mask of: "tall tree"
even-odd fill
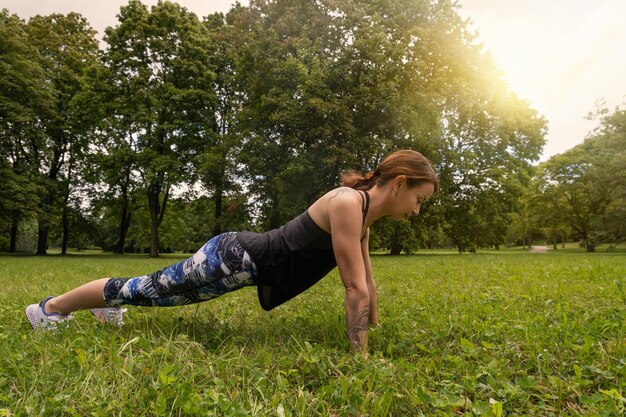
[[[81,110],[81,116],[88,128],[90,139],[90,145],[82,172],[86,182],[90,184],[90,196],[93,202],[92,209],[99,211],[108,206],[118,215],[118,224],[115,245],[106,244],[106,249],[123,255],[126,245],[126,238],[134,211],[139,201],[140,178],[137,167],[138,147],[138,137],[134,134],[133,120],[115,114],[121,103],[128,98],[120,96],[110,85],[113,77],[110,67],[104,65],[103,59],[99,59],[94,67],[90,68],[85,79],[85,87],[76,100],[76,107]]]
[[[481,50],[450,2],[436,2],[433,7],[440,23],[425,36],[432,54],[431,89],[439,104],[441,133],[437,161],[442,185],[439,200],[442,205],[448,235],[460,251],[473,249],[479,246],[500,246],[506,237],[506,227],[510,221],[508,214],[513,211],[524,187],[530,180],[532,162],[538,159],[545,140],[546,121],[534,110],[509,90],[493,62]]]
[[[237,21],[248,14],[246,8],[237,4],[227,14],[217,13],[207,16],[204,21],[210,38],[210,62],[215,74],[211,84],[212,91],[215,97],[210,129],[201,128],[198,133],[203,139],[202,151],[197,160],[197,175],[205,189],[211,193],[214,206],[212,223],[213,227],[211,234],[216,235],[229,228],[230,220],[224,217],[224,206],[227,196],[235,196],[239,187],[236,180],[236,157],[240,147],[241,136],[237,130],[237,122],[241,111],[243,98],[245,94],[237,80],[237,61],[241,46],[245,44],[248,34]]]
[[[246,98],[239,122],[246,135],[241,154],[248,179],[259,196],[266,227],[276,227],[303,209],[325,189],[337,184],[339,175],[344,169],[371,170],[387,154],[398,148],[418,149],[435,162],[441,175],[442,190],[433,203],[439,216],[431,216],[420,226],[437,234],[442,230],[437,223],[445,216],[445,230],[461,251],[480,246],[498,246],[504,241],[509,216],[524,185],[529,181],[531,163],[537,160],[544,142],[545,121],[523,101],[510,92],[493,62],[483,53],[450,1],[377,1],[368,2],[330,1],[313,2],[299,1],[251,2],[247,21],[251,40],[242,48],[239,71],[240,78],[245,85]],[[415,236],[413,230],[394,231],[394,236]],[[417,223],[406,222],[398,227],[416,227]]]
[[[38,58],[38,52],[29,39],[25,22],[5,9],[0,12],[0,169],[4,172],[0,177],[0,219],[9,223],[10,242],[9,251],[15,252],[18,224],[23,217],[37,215],[39,211],[40,191],[36,181],[37,171],[29,168],[34,161],[28,151],[30,142],[44,133],[40,115],[52,106],[52,93]]]
[[[159,227],[164,217],[172,188],[186,179],[192,170],[191,160],[201,146],[203,137],[200,132],[210,129],[213,123],[214,95],[211,89],[213,74],[208,56],[209,40],[205,29],[194,14],[174,3],[160,2],[149,11],[139,0],[131,0],[128,5],[121,8],[118,25],[106,29],[105,41],[109,45],[104,57],[109,73],[113,106],[107,120],[110,125],[121,123],[129,128],[127,135],[134,143],[137,165],[143,187],[147,195],[151,221],[151,256],[158,256],[159,244]]]
[[[251,33],[241,49],[238,70],[238,80],[242,85],[246,95],[239,121],[239,128],[245,135],[239,160],[246,166],[244,174],[253,190],[260,208],[265,227],[276,228],[288,218],[302,210],[307,200],[319,193],[319,178],[324,166],[316,166],[307,161],[306,154],[313,155],[324,143],[330,148],[332,139],[328,134],[321,136],[327,126],[324,95],[328,90],[323,66],[327,61],[320,56],[326,39],[325,33],[332,33],[334,29],[330,18],[325,16],[318,3],[302,1],[292,2],[252,2],[247,19],[240,19],[238,23]],[[341,115],[341,109],[336,109],[335,117]]]
[[[69,182],[63,182],[63,169],[65,168],[65,180],[69,181],[73,172],[65,166],[70,160],[76,159],[87,142],[82,132],[82,121],[74,117],[72,101],[81,90],[81,79],[85,71],[97,57],[98,47],[94,31],[89,25],[86,19],[75,12],[67,15],[55,14],[48,16],[35,16],[28,22],[28,31],[31,41],[37,48],[40,63],[46,74],[46,80],[54,90],[54,104],[39,115],[45,134],[29,143],[29,153],[32,165],[41,176],[42,183],[46,190],[42,198],[44,210],[39,217],[39,228],[37,254],[45,256],[51,222],[54,214],[68,205]]]
[[[626,104],[615,108],[613,112],[602,106],[597,111],[596,117],[600,120],[599,127],[593,132],[592,137],[595,141],[596,148],[595,152],[593,176],[599,187],[608,189],[611,201],[602,219],[603,241],[608,242],[618,242],[626,239]]]
[[[397,34],[398,23],[384,17],[401,12],[392,3],[380,1],[374,4],[342,2],[278,1],[274,2],[252,2],[250,8],[251,18],[245,21],[250,27],[250,41],[242,50],[239,74],[246,87],[246,101],[242,113],[241,124],[246,134],[242,155],[249,179],[263,204],[263,215],[266,227],[276,227],[302,210],[329,188],[337,185],[340,173],[349,168],[363,170],[372,169],[385,155],[397,147],[418,146],[398,122],[401,84],[404,68],[403,58],[409,39]]]
[[[626,110],[618,108],[611,114],[605,109],[599,110],[600,126],[583,143],[561,154],[554,156],[541,165],[536,181],[535,199],[543,202],[542,209],[555,214],[562,223],[567,223],[573,230],[587,251],[594,251],[598,243],[609,241],[618,241],[624,238],[624,230],[626,199],[626,184],[624,180],[626,173]]]
[[[604,213],[611,199],[605,190],[596,189],[587,173],[590,163],[584,150],[579,147],[553,157],[541,166],[538,185],[541,200],[545,203],[543,209],[563,217],[574,230],[576,234],[588,251],[595,251],[597,236],[594,229],[594,225]]]

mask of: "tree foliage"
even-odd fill
[[[74,113],[73,100],[82,88],[81,82],[84,70],[96,56],[98,48],[93,31],[83,17],[75,13],[66,15],[35,16],[26,24],[2,11],[3,45],[7,52],[3,59],[0,82],[3,86],[2,103],[3,120],[2,127],[3,147],[2,156],[9,159],[14,175],[20,175],[39,190],[37,196],[38,210],[34,210],[39,222],[39,233],[38,254],[45,254],[49,230],[56,214],[60,212],[66,213],[72,170],[72,161],[80,158],[81,150],[85,145],[82,122]],[[12,209],[12,230],[16,229],[16,223],[23,214],[23,206]]]
[[[5,8],[0,14],[0,172],[0,226],[4,230],[9,229],[9,243],[8,248],[11,252],[15,251],[19,222],[29,216],[38,215],[41,197],[44,192],[40,185],[39,176],[32,156],[29,152],[30,144],[43,134],[41,118],[44,109],[49,108],[52,103],[52,90],[46,81],[44,72],[38,57],[38,51],[29,38],[26,23],[14,15],[10,15]]]
[[[594,251],[598,243],[607,242],[615,243],[623,240],[626,236],[624,226],[626,220],[624,207],[626,203],[626,119],[626,110],[618,108],[611,114],[605,109],[598,110],[600,126],[581,144],[559,155],[554,156],[540,166],[533,190],[533,197],[536,202],[536,210],[544,226],[555,227],[566,225],[572,229],[575,236],[588,251]]]
[[[206,139],[213,123],[214,95],[211,90],[213,75],[208,57],[209,46],[206,31],[194,14],[174,3],[160,2],[150,10],[137,0],[131,0],[128,5],[121,8],[118,26],[107,28],[105,40],[109,46],[104,55],[106,70],[105,80],[109,86],[106,96],[110,103],[107,112],[107,131],[114,131],[117,138],[114,159],[123,154],[132,160],[140,178],[141,186],[147,197],[151,223],[151,256],[158,256],[159,228],[164,218],[172,188],[187,181],[193,168],[192,159],[203,146],[202,139]],[[131,172],[127,170],[121,192],[123,196],[130,185]]]

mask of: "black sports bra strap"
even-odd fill
[[[363,200],[363,207],[362,211],[363,217],[363,225],[365,224],[366,216],[368,212],[370,203],[370,197],[367,191],[363,191],[365,195],[365,197],[364,198],[362,194],[361,196]]]

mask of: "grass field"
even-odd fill
[[[372,256],[378,290],[381,327],[370,331],[370,359],[350,353],[344,329],[343,290],[336,271],[306,294],[267,314],[259,307],[252,287],[200,305],[167,309],[129,308],[125,326],[119,330],[96,322],[87,312],[78,312],[68,326],[55,333],[33,332],[22,314],[25,306],[94,278],[141,275],[179,260],[183,255],[152,259],[136,256],[81,255],[45,258],[0,256],[0,416],[155,416],[159,415],[190,416],[437,416],[460,415],[503,416],[613,416],[626,414],[626,252],[584,254],[574,249],[533,255],[520,250],[459,255],[445,252],[428,252],[402,257]]]

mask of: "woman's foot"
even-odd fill
[[[67,313],[67,315],[58,313],[48,312],[45,311],[45,306],[48,301],[54,297],[47,297],[38,304],[32,304],[26,307],[25,314],[33,330],[56,330],[58,325],[71,319],[72,315]]]

